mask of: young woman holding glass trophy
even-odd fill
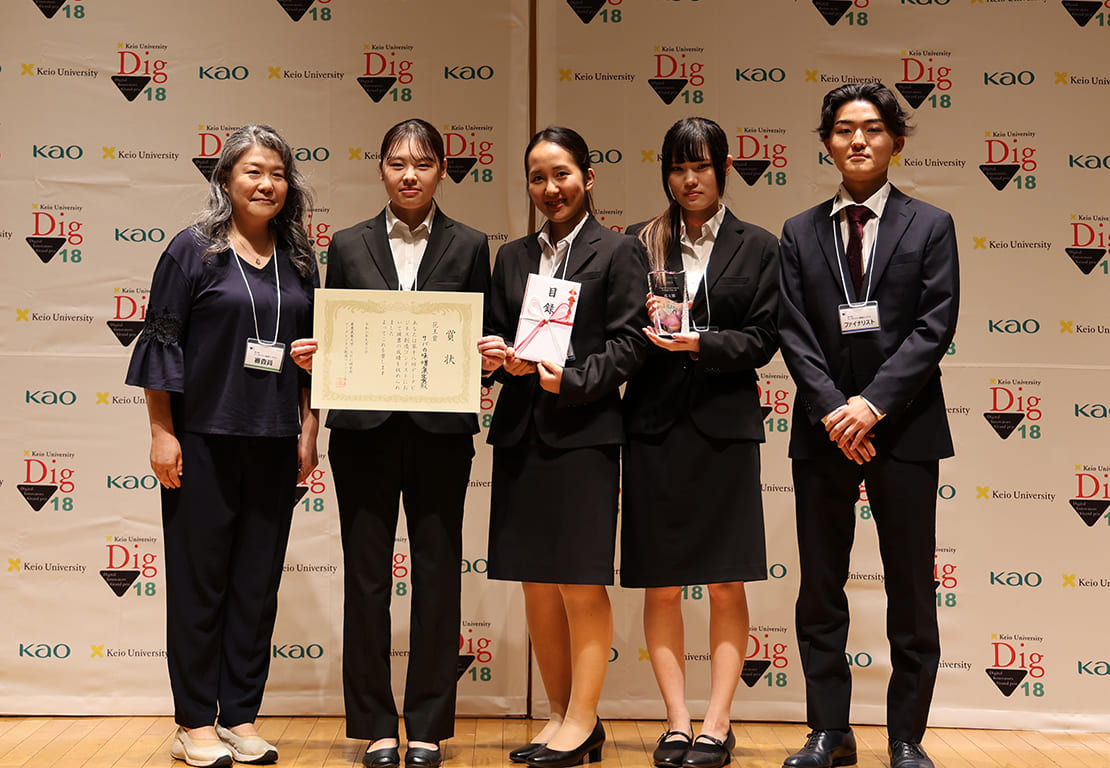
[[[662,183],[670,205],[661,215],[628,229],[647,250],[647,303],[653,326],[642,329],[650,342],[642,368],[628,383],[624,400],[627,441],[623,455],[621,581],[623,587],[645,587],[644,627],[652,665],[667,711],[667,725],[652,758],[656,766],[702,768],[728,764],[735,740],[730,725],[730,707],[747,651],[749,624],[744,582],[766,579],[765,537],[761,500],[759,443],[765,440],[755,369],[766,364],[777,350],[778,243],[766,230],[738,219],[720,202],[731,161],[726,134],[714,121],[688,117],[671,126],[662,146]],[[710,605],[711,691],[700,734],[694,738],[685,690],[682,586],[707,584]]]

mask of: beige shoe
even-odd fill
[[[247,737],[241,737],[217,723],[215,727],[218,735],[237,762],[255,765],[268,764],[276,762],[278,758],[278,750],[259,736]]]
[[[207,767],[228,766],[232,765],[232,754],[222,741],[218,742],[199,743],[192,741],[184,728],[179,727],[175,735],[171,748],[171,756],[176,759],[182,760],[191,766]]]

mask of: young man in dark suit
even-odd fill
[[[819,134],[843,178],[835,197],[786,221],[781,241],[780,333],[782,353],[797,387],[789,453],[792,460],[801,574],[795,624],[806,683],[807,721],[812,731],[804,747],[784,761],[785,768],[822,768],[856,764],[856,745],[849,723],[851,676],[845,653],[850,613],[845,592],[860,482],[866,482],[884,570],[892,670],[886,697],[891,768],[933,768],[921,746],[940,657],[933,574],[939,459],[953,455],[938,367],[954,335],[958,308],[958,262],[953,220],[948,213],[902,193],[887,181],[889,162],[902,150],[907,132],[906,117],[893,93],[879,83],[844,85],[824,96]]]

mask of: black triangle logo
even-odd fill
[[[981,164],[979,167],[984,176],[989,180],[996,189],[1000,191],[1004,189],[1020,168],[1019,164]]]
[[[1080,27],[1084,27],[1099,10],[1103,4],[1097,0],[1063,0],[1061,4],[1076,22]]]
[[[1110,505],[1110,501],[1095,499],[1069,499],[1069,503],[1088,527],[1093,527]]]
[[[57,12],[68,0],[32,0],[47,19],[52,19]]]
[[[1005,412],[985,412],[983,415],[990,425],[1003,440],[1007,439],[1018,425],[1025,418],[1025,413]]]
[[[307,493],[309,489],[307,485],[300,485],[295,487],[295,493],[294,508],[304,497]]]
[[[588,24],[605,4],[605,0],[567,0],[567,3],[584,24]]]
[[[138,570],[101,570],[99,573],[106,583],[118,597],[122,597],[136,580],[140,573]]]
[[[896,89],[901,93],[911,107],[915,109],[919,107],[936,87],[934,83],[900,83],[895,84]]]
[[[821,14],[830,26],[836,25],[852,5],[852,0],[813,0],[813,5]]]
[[[773,409],[773,406],[761,406],[762,418],[765,419],[769,416]]]
[[[53,495],[57,489],[57,485],[46,485],[18,484],[17,488],[31,507],[36,512],[41,510],[46,503]]]
[[[133,101],[152,79],[148,76],[114,75],[110,78],[129,102]]]
[[[456,183],[460,183],[471,169],[477,163],[477,158],[473,157],[453,157],[446,159],[446,171],[448,176]]]
[[[934,591],[936,591],[939,589],[941,582],[938,580],[934,580]]]
[[[471,654],[459,654],[457,664],[457,680],[461,679],[473,662],[475,658],[475,656]]]
[[[210,181],[213,173],[218,163],[218,157],[193,157],[192,161],[194,165],[201,173],[204,177],[206,181]]]
[[[378,103],[384,96],[396,81],[396,77],[377,77],[361,76],[356,79],[373,102]]]
[[[1070,248],[1066,248],[1067,254],[1084,275],[1089,275],[1101,260],[1106,253],[1105,249]]]
[[[1019,669],[987,668],[986,673],[991,680],[1006,697],[1010,696],[1027,674],[1027,670]]]
[[[107,325],[113,333],[122,346],[127,347],[142,331],[145,323],[141,321],[113,320],[108,320]]]
[[[687,85],[688,81],[686,78],[653,78],[648,81],[652,88],[663,102],[668,105],[672,103]]]
[[[749,688],[753,687],[762,677],[771,664],[771,660],[757,660],[749,659],[744,662],[741,673],[741,678]]]
[[[770,165],[771,160],[733,160],[733,167],[743,180],[751,187],[755,184]]]
[[[299,21],[315,0],[277,0],[279,5],[281,6],[294,22]]]
[[[25,239],[43,263],[48,263],[65,243],[67,238],[61,237],[46,237],[32,236]]]

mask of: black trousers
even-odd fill
[[[793,461],[801,579],[796,607],[796,624],[800,654],[806,681],[807,721],[812,729],[846,729],[849,725],[851,674],[845,654],[849,623],[848,601],[844,591],[854,536],[855,508],[860,480],[865,480],[883,564],[887,602],[887,630],[892,668],[887,695],[888,738],[918,743],[925,732],[940,656],[934,576],[936,509],[938,461],[904,462],[880,455],[861,467],[839,455],[826,459]]]
[[[396,598],[410,605],[410,640],[403,710],[408,740],[434,742],[453,736],[459,642],[463,508],[474,450],[471,434],[433,434],[418,428],[406,414],[396,414],[378,428],[365,431],[332,429],[329,450],[339,508],[345,568],[343,681],[348,738],[371,739],[398,737],[398,716],[392,691],[390,662],[391,640],[390,602],[393,597],[393,560],[399,500],[403,498],[410,553],[407,596]]]
[[[297,465],[296,438],[262,438],[182,433],[178,434],[184,461],[181,488],[161,490],[165,556],[168,666],[177,724],[189,728],[213,725],[217,718],[226,728],[254,721],[260,708],[270,662],[270,646],[277,609],[277,597],[294,505]]]

